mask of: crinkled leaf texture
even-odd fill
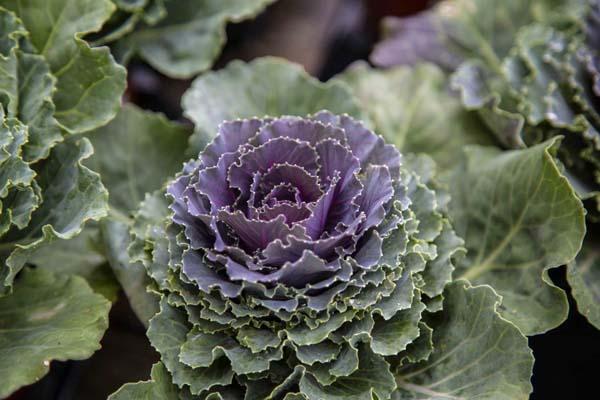
[[[88,139],[75,135],[103,125],[115,115],[125,84],[125,70],[114,62],[107,48],[92,48],[78,36],[98,28],[113,10],[107,1],[36,1],[20,2],[9,0],[0,4],[0,300],[5,318],[0,324],[0,348],[2,367],[0,390],[2,396],[41,377],[46,372],[50,359],[86,358],[96,349],[107,324],[109,303],[96,295],[78,275],[85,276],[92,288],[113,300],[117,290],[109,270],[101,267],[100,254],[91,251],[83,257],[65,257],[91,236],[53,248],[53,243],[74,238],[81,232],[86,222],[98,220],[106,215],[108,194],[98,174],[82,164],[94,152]],[[24,271],[22,277],[17,276],[26,264],[37,266],[36,271]],[[15,292],[11,293],[16,278]]]
[[[60,15],[61,2],[30,2],[25,5],[7,0],[0,9],[2,46],[0,50],[0,116],[2,120],[0,130],[1,162],[3,173],[0,182],[0,198],[2,210],[0,225],[0,258],[0,293],[8,293],[12,280],[35,250],[57,238],[68,239],[78,234],[86,221],[98,219],[106,214],[106,191],[101,184],[99,176],[81,164],[93,151],[87,139],[69,137],[68,133],[78,133],[106,123],[116,112],[125,83],[125,71],[115,64],[106,49],[92,49],[76,35],[98,28],[110,11],[110,5],[104,2],[80,3]],[[56,14],[66,17],[76,15],[73,21],[67,22]]]
[[[450,282],[454,258],[462,253],[462,242],[454,233],[443,213],[447,197],[436,195],[432,160],[425,157],[408,157],[403,161],[397,150],[352,117],[322,111],[312,116],[242,119],[222,123],[215,138],[167,189],[146,197],[136,215],[129,250],[132,260],[143,263],[162,299],[159,313],[151,320],[148,335],[175,384],[183,392],[201,398],[278,398],[285,395],[306,399],[390,399],[396,388],[391,366],[405,359],[417,359],[416,355],[404,353],[414,341],[430,342],[431,331],[421,317],[428,306],[436,308],[446,283]],[[152,390],[157,385],[148,382],[127,390]],[[279,70],[298,71],[278,61]],[[344,87],[330,86],[326,90],[337,91]]]
[[[115,63],[107,47],[93,48],[80,37],[86,34],[98,30],[112,13],[114,6],[109,0],[79,0],[74,2],[69,0],[32,0],[25,2],[17,0],[7,0],[2,2],[2,7],[14,12],[21,20],[35,53],[39,54],[45,60],[56,82],[56,90],[48,93],[34,93],[38,96],[51,98],[55,108],[54,117],[63,129],[70,133],[78,133],[94,129],[105,124],[114,117],[120,106],[120,97],[124,90],[126,72],[124,68]]]
[[[176,78],[188,78],[209,69],[219,54],[226,40],[225,27],[230,22],[239,22],[256,16],[276,0],[146,0],[134,1],[112,0],[119,7],[110,20],[99,34],[92,37],[99,43],[115,42],[114,49],[120,62],[127,63],[132,56],[137,55],[165,75]]]
[[[456,277],[463,277],[477,284],[490,284],[502,297],[502,304],[499,310],[503,317],[513,322],[525,333],[529,335],[544,332],[557,326],[566,319],[568,307],[565,292],[553,285],[546,270],[571,262],[581,247],[585,231],[585,212],[581,202],[567,180],[561,173],[554,158],[559,144],[559,140],[552,140],[523,150],[502,151],[491,147],[467,147],[463,163],[445,178],[451,193],[450,214],[458,233],[464,238],[468,251],[467,256],[457,268]]]
[[[534,145],[559,135],[565,136],[559,151],[559,159],[565,165],[570,182],[586,202],[589,219],[595,222],[600,216],[600,119],[598,109],[598,35],[600,23],[598,2],[555,0],[513,0],[498,2],[494,0],[446,0],[420,15],[404,19],[388,19],[385,24],[386,39],[375,48],[371,58],[376,65],[389,66],[429,61],[455,72],[452,85],[461,91],[463,103],[467,109],[477,111],[480,117],[503,146],[514,148]]]
[[[460,280],[448,285],[444,293],[444,312],[435,314],[429,322],[433,329],[433,352],[427,361],[403,366],[397,371],[398,393],[396,399],[472,399],[507,400],[528,399],[532,388],[529,379],[533,365],[533,356],[527,345],[527,340],[514,325],[500,317],[497,311],[502,299],[488,286],[471,287],[466,281]]]
[[[28,260],[34,256],[37,249],[40,249],[57,239],[70,239],[81,232],[83,224],[88,220],[96,220],[106,215],[107,209],[107,191],[101,184],[99,175],[81,164],[81,160],[87,158],[93,149],[87,139],[70,139],[53,147],[38,176],[26,187],[16,186],[3,201],[3,206],[29,207],[30,218],[27,225],[21,228],[14,222],[2,238],[2,264],[0,268],[1,287],[0,292],[9,293],[14,278]],[[21,195],[29,190],[34,191],[36,203],[23,202]],[[7,218],[11,216],[11,212],[6,212]]]
[[[51,360],[85,359],[100,347],[100,340],[108,326],[108,311],[111,303],[102,296],[95,294],[83,278],[76,276],[56,275],[44,269],[25,269],[16,281],[13,293],[0,299],[0,397],[4,398],[20,387],[34,382],[47,373]]]

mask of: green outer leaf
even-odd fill
[[[14,47],[6,58],[0,56],[0,93],[7,98],[8,102],[2,101],[7,116],[18,119],[22,124],[27,126],[28,141],[23,146],[23,158],[29,162],[33,162],[47,157],[51,148],[62,139],[59,125],[54,118],[55,106],[52,101],[52,96],[55,90],[55,80],[45,59],[39,55],[26,53],[21,49]],[[13,13],[0,8],[0,12],[4,18],[18,19]],[[9,34],[9,38],[20,34],[21,30],[15,30]],[[22,43],[23,47],[28,47],[26,42]]]
[[[29,257],[28,263],[53,272],[57,274],[77,274],[85,279],[94,291],[103,295],[112,302],[116,302],[120,287],[105,259],[103,249],[99,248],[98,227],[89,223],[80,234],[69,240],[59,240],[43,245]]]
[[[143,324],[147,326],[149,320],[158,310],[158,298],[145,290],[150,280],[140,263],[130,263],[126,250],[129,243],[129,225],[133,222],[129,217],[140,201],[144,200],[144,195],[162,187],[168,179],[180,170],[185,159],[185,151],[191,129],[180,124],[169,121],[163,115],[142,110],[131,104],[125,104],[114,120],[102,127],[87,135],[93,144],[96,152],[85,164],[101,174],[102,179],[110,194],[110,218],[101,222],[103,249],[115,275],[121,284],[136,314]]]
[[[30,168],[29,164],[22,159],[22,147],[27,140],[27,128],[13,119],[5,119],[0,115],[2,119],[0,127],[0,237],[13,228],[21,229],[27,226],[34,210],[38,207],[40,199],[35,180],[35,171]],[[2,110],[0,106],[0,114]]]
[[[500,317],[495,311],[500,303],[500,297],[488,286],[471,287],[465,280],[450,283],[445,289],[444,313],[439,313],[432,319],[434,351],[427,361],[416,364],[410,364],[400,370],[396,380],[399,388],[394,399],[453,399],[510,400],[527,399],[532,389],[530,382],[533,364],[533,357],[531,351],[527,346],[527,340],[514,325]]]
[[[433,346],[433,329],[423,322],[419,322],[419,337],[407,346],[406,350],[398,355],[399,362],[396,366],[400,367],[406,363],[414,363],[428,360],[434,349]],[[440,310],[444,307],[441,304]]]
[[[575,260],[569,263],[567,270],[567,278],[572,290],[572,295],[576,301],[579,312],[585,316],[591,324],[600,330],[600,249],[590,240],[585,243],[583,248]]]
[[[147,334],[153,347],[161,354],[161,360],[172,375],[174,383],[180,387],[189,387],[193,394],[198,394],[215,386],[231,384],[233,375],[226,358],[217,359],[209,368],[197,368],[193,369],[179,362],[180,347],[185,343],[190,327],[184,314],[179,310],[169,305],[164,297],[161,301],[160,312],[151,319]]]
[[[56,91],[53,98],[56,105],[55,117],[64,129],[70,133],[76,133],[87,132],[105,124],[114,118],[119,109],[121,98],[126,86],[126,70],[115,62],[108,48],[91,48],[82,40],[76,39],[77,51],[70,56],[70,61],[58,71],[53,71],[57,79]]]
[[[365,345],[358,353],[360,356],[360,367],[356,372],[351,375],[338,378],[333,384],[326,386],[321,385],[309,374],[304,375],[299,384],[300,390],[309,400],[360,400],[385,399],[389,397],[396,387],[394,382],[394,378],[389,371],[389,365],[384,359],[368,350]]]
[[[84,279],[76,276],[58,276],[41,269],[32,270],[26,269],[16,282],[13,294],[0,299],[0,374],[3,382],[0,386],[0,397],[5,397],[20,387],[36,381],[46,374],[51,360],[84,359],[100,348],[99,342],[108,326],[108,313],[111,305],[105,298],[93,292]]]
[[[131,263],[127,252],[127,248],[130,242],[129,227],[123,223],[110,218],[106,218],[101,223],[101,233],[102,237],[101,241],[105,247],[105,253],[111,269],[124,292],[134,312],[142,324],[147,327],[150,320],[158,311],[158,306],[159,300],[158,296],[148,290],[150,279],[141,263]]]
[[[231,62],[225,69],[197,78],[181,100],[186,115],[195,123],[196,131],[190,140],[191,152],[196,155],[216,133],[217,127],[225,120],[265,116],[294,115],[304,116],[325,109],[339,114],[346,113],[364,121],[366,120],[356,101],[346,86],[337,82],[322,83],[311,77],[298,65],[273,57],[258,58],[250,63],[238,61]]]
[[[176,78],[189,78],[209,68],[217,57],[226,40],[225,27],[228,22],[238,22],[254,17],[275,0],[170,0],[165,3],[166,9],[166,16],[156,25],[142,27],[117,44],[117,52],[129,57],[133,51],[137,51],[142,58],[159,71],[168,76]]]
[[[1,5],[16,13],[23,22],[33,45],[48,63],[53,74],[57,80],[53,99],[56,105],[55,117],[65,130],[71,133],[77,133],[87,131],[103,125],[112,119],[120,107],[120,97],[126,86],[126,72],[124,68],[115,63],[108,48],[92,48],[84,41],[80,37],[89,32],[97,31],[110,16],[116,7],[108,0],[7,0]]]
[[[418,323],[421,319],[421,315],[426,306],[423,303],[415,299],[409,309],[397,312],[393,317],[386,321],[378,316],[375,317],[375,324],[372,333],[371,347],[376,354],[387,356],[392,356],[397,354],[406,349],[407,345],[411,343],[418,337],[420,332]]]
[[[14,278],[34,252],[43,245],[58,239],[71,239],[80,233],[86,221],[99,219],[106,216],[108,193],[101,183],[99,175],[80,163],[92,154],[91,142],[84,138],[65,141],[54,147],[37,179],[45,199],[40,207],[33,213],[31,221],[25,229],[6,236],[1,250],[12,251],[5,264],[0,266],[1,294],[9,291]]]
[[[186,159],[184,155],[191,129],[180,124],[168,120],[161,114],[145,111],[132,104],[125,104],[114,119],[107,125],[87,135],[94,147],[95,153],[86,161],[86,165],[100,174],[104,183],[110,194],[110,204],[112,209],[126,216],[135,210],[146,194],[161,188],[169,178],[181,170],[183,163]]]
[[[560,141],[555,139],[527,149],[502,152],[497,148],[467,147],[465,163],[445,178],[451,192],[450,214],[458,234],[464,238],[469,253],[456,270],[456,276],[468,279],[477,284],[490,284],[502,297],[501,315],[516,324],[524,333],[530,335],[544,332],[557,326],[566,318],[568,306],[564,292],[552,284],[547,274],[548,269],[570,262],[580,250],[585,231],[584,211],[583,206],[565,177],[561,175],[553,157]]]
[[[503,87],[504,83],[495,78],[490,69],[477,60],[472,60],[462,64],[452,76],[451,81],[452,87],[459,91],[461,99],[466,109],[478,113],[481,119],[504,147],[513,148],[526,147],[521,136],[524,124],[524,117],[516,112],[516,106],[505,94],[507,88]]]
[[[384,136],[405,153],[425,153],[432,157],[443,168],[453,165],[461,155],[464,145],[471,144],[492,145],[493,141],[487,130],[475,113],[470,113],[463,108],[461,102],[449,90],[447,77],[442,70],[432,64],[422,64],[413,68],[401,67],[385,70],[372,69],[365,63],[356,63],[334,80],[340,80],[349,85],[355,95],[374,123],[376,132]]]
[[[180,400],[178,388],[171,383],[171,376],[163,364],[159,362],[152,367],[151,381],[146,381],[134,383],[128,383],[124,385],[116,392],[109,396],[108,400],[169,400]]]
[[[106,262],[101,249],[97,248],[98,234],[97,226],[92,226],[90,224],[78,235],[70,240],[63,240],[54,242],[47,245],[42,245],[38,250],[33,253],[28,262],[34,265],[41,266],[51,270],[56,273],[66,274],[75,273],[82,274],[90,273],[96,268]]]

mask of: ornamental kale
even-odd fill
[[[178,386],[187,387],[195,395],[210,393],[245,393],[246,398],[275,397],[285,389],[286,393],[298,392],[311,399],[325,399],[340,389],[357,400],[372,393],[383,399],[389,398],[396,387],[392,371],[406,356],[406,346],[430,328],[420,318],[427,306],[436,309],[445,284],[450,280],[453,256],[462,248],[443,213],[444,202],[428,185],[428,176],[420,177],[406,165],[398,151],[353,118],[324,111],[305,118],[289,117],[238,120],[221,123],[217,136],[195,160],[187,164],[183,173],[167,187],[167,200],[159,193],[146,199],[139,212],[130,251],[134,259],[142,260],[163,296],[160,313],[151,320],[148,334]],[[166,215],[147,228],[149,215]],[[347,383],[363,380],[349,389]]]
[[[539,333],[558,325],[567,315],[566,295],[544,278],[547,269],[574,260],[585,231],[582,205],[555,162],[557,141],[504,153],[491,147],[465,145],[477,142],[482,122],[471,123],[459,100],[446,91],[442,73],[433,67],[389,73],[358,66],[328,83],[320,83],[290,63],[268,57],[251,63],[233,62],[222,70],[198,77],[182,100],[186,114],[196,126],[188,144],[200,155],[185,164],[184,170],[161,189],[145,196],[131,223],[130,272],[142,265],[151,280],[148,289],[159,299],[160,310],[149,322],[148,337],[161,356],[149,381],[125,385],[110,398],[119,400],[157,397],[205,399],[371,399],[418,398],[428,395],[524,399],[530,391],[532,357],[522,332]],[[443,117],[459,120],[471,139],[448,147],[449,155],[416,134],[430,135],[445,128]],[[122,271],[126,222],[114,220],[105,224],[109,255]],[[404,136],[395,142],[407,150],[405,156],[374,133],[372,125],[392,139],[396,128]],[[138,134],[115,123],[114,147]],[[417,93],[413,97],[397,96],[382,89],[397,88]],[[429,156],[410,153],[427,151],[446,167],[440,174]],[[140,293],[125,286],[130,298],[137,302]],[[444,105],[429,105],[433,95],[443,98]],[[153,159],[160,160],[160,152],[144,151]],[[155,164],[145,157],[139,165]],[[429,80],[420,86],[415,77]],[[501,299],[488,285],[503,294]]]

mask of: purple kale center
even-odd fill
[[[227,298],[239,295],[242,283],[299,288],[326,288],[330,283],[348,278],[356,268],[368,269],[376,265],[381,255],[381,239],[378,230],[391,206],[395,183],[399,178],[401,157],[397,150],[360,123],[347,116],[339,116],[323,111],[309,118],[285,117],[274,119],[238,120],[221,124],[216,138],[167,190],[172,200],[173,221],[182,227],[188,247],[183,258],[183,273],[207,292],[217,287]]]

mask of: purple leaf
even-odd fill
[[[379,224],[383,219],[385,215],[385,210],[384,206],[393,196],[393,189],[389,169],[385,166],[378,166],[370,165],[366,170],[365,176],[361,180],[363,186],[363,190],[356,202],[359,207],[359,211],[365,214],[366,220],[362,228],[364,231]]]
[[[261,182],[262,186],[269,192],[274,187],[280,184],[289,184],[293,187],[297,188],[302,201],[307,202],[313,202],[320,198],[322,193],[318,183],[317,177],[308,173],[305,169],[296,165],[286,163],[282,164],[277,164],[273,166],[265,173]]]
[[[306,142],[314,146],[321,141],[330,138],[334,139],[342,143],[346,143],[346,137],[342,129],[329,125],[325,125],[317,121],[303,119],[296,117],[283,117],[272,122],[262,127],[257,137],[257,144],[263,144],[274,138],[285,137],[295,139]]]
[[[218,219],[228,225],[239,238],[243,247],[251,252],[264,249],[270,243],[279,238],[284,238],[290,235],[295,235],[299,237],[305,237],[304,230],[297,226],[291,228],[286,225],[284,216],[280,216],[275,219],[269,221],[257,220],[249,220],[240,210],[233,213],[221,210],[218,214]]]
[[[215,166],[222,155],[227,153],[236,152],[239,146],[248,142],[249,139],[254,136],[263,125],[269,122],[269,120],[254,119],[242,120],[223,122],[219,127],[218,133],[210,144],[205,148],[200,157],[205,167]]]
[[[318,168],[317,159],[318,157],[314,149],[306,143],[300,142],[294,139],[286,138],[275,138],[258,147],[252,149],[242,155],[237,163],[232,165],[229,169],[229,179],[230,185],[243,191],[247,191],[251,184],[253,175],[257,172],[266,173],[273,165],[286,163],[303,167],[308,173],[314,173]]]

